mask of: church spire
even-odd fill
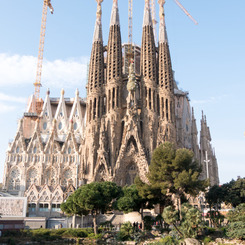
[[[175,108],[174,85],[174,81],[170,54],[166,30],[164,8],[165,0],[158,0],[159,6],[160,23],[159,34],[159,61],[158,59],[159,69],[158,77],[159,85],[159,93],[160,115],[160,119],[161,119],[160,123],[163,128],[165,128],[165,134],[171,136],[171,138],[168,137],[167,140],[174,142],[176,141],[175,116]]]
[[[96,42],[103,42],[102,34],[102,30],[101,15],[102,15],[101,4],[104,1],[102,0],[95,0],[97,1],[97,5],[96,20],[94,32],[93,43]]]
[[[148,26],[152,26],[152,19],[150,9],[150,5],[149,0],[145,0],[144,16],[143,21],[143,27]]]
[[[168,43],[166,28],[165,21],[165,17],[164,8],[165,0],[158,0],[159,6],[160,23],[159,34],[159,84],[162,90],[167,90],[173,93],[174,87],[173,74],[171,60],[169,48]]]
[[[97,0],[97,7],[96,20],[94,33],[92,49],[91,54],[89,70],[88,89],[88,95],[93,91],[101,88],[102,84],[104,84],[104,58],[103,47],[102,30],[101,17],[102,13],[101,8],[101,4],[104,0]]]
[[[164,8],[165,0],[158,0],[159,6],[160,4],[159,9],[160,9],[159,12],[160,23],[159,24],[159,43],[168,43],[167,32],[166,32],[165,15]]]
[[[141,59],[141,73],[145,79],[150,79],[153,86],[155,85],[157,77],[156,74],[156,52],[154,35],[152,21],[150,10],[150,7],[149,0],[145,0],[144,16],[143,21],[143,31],[142,38]]]
[[[96,0],[98,4],[97,3],[97,8],[95,28],[92,48],[90,60],[89,70],[89,74],[87,92],[87,105],[88,117],[89,121],[94,120],[100,119],[102,112],[101,104],[102,98],[102,94],[104,82],[104,52],[102,34],[102,30],[101,17],[102,13],[101,8],[101,4],[104,0]]]
[[[116,25],[120,25],[119,17],[118,4],[118,0],[113,0],[113,5],[112,9],[111,16],[110,26]]]
[[[121,78],[122,76],[122,54],[121,39],[120,24],[119,19],[118,2],[117,0],[113,0],[113,4],[112,8],[111,17],[110,27],[108,43],[107,54],[107,80],[109,84],[112,80],[117,80]]]

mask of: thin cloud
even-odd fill
[[[4,103],[0,102],[0,114],[5,113],[10,113],[8,112],[16,110],[16,107],[11,105],[8,105]]]
[[[0,92],[0,101],[12,102],[25,103],[27,102],[27,98],[23,97],[18,97],[5,94]]]
[[[43,85],[48,84],[49,87],[67,87],[77,85],[81,86],[85,86],[86,82],[87,71],[88,57],[83,57],[78,59],[56,60],[52,61],[44,60],[43,64],[42,77],[42,81]],[[11,55],[4,53],[0,53],[0,87],[7,87],[17,85],[24,85],[31,84],[35,81],[36,71],[37,58],[33,56],[29,56]]]
[[[228,97],[228,95],[219,95],[221,96],[213,97],[215,96],[211,97],[207,98],[208,99],[200,100],[192,100],[192,104],[205,104],[216,103],[223,100],[224,99]]]

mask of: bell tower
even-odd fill
[[[165,17],[164,8],[165,0],[160,0],[158,1],[160,9],[159,13],[160,17],[159,38],[159,55],[158,59],[159,69],[158,73],[159,79],[158,89],[159,93],[157,97],[157,105],[159,117],[158,142],[158,144],[168,141],[176,143],[175,110],[174,84],[174,82],[172,67],[167,35],[165,21]]]
[[[157,143],[157,118],[158,120],[157,111],[157,72],[156,51],[153,27],[149,0],[145,0],[144,16],[143,21],[143,29],[141,51],[141,64],[140,64],[142,80],[141,84],[142,112],[142,124],[144,134],[143,137],[143,141],[146,149],[148,161],[151,157],[151,154],[155,148]]]

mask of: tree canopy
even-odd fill
[[[179,197],[179,201],[184,194],[189,194],[195,196],[201,191],[204,191],[207,186],[207,181],[200,180],[199,178],[201,171],[201,166],[194,160],[194,156],[193,152],[185,148],[176,150],[172,143],[166,142],[154,150],[151,162],[149,169],[149,173],[148,178],[153,187],[160,188],[163,194],[175,194]]]
[[[239,205],[233,210],[230,210],[228,214],[229,226],[228,224],[227,231],[227,235],[232,238],[235,238],[245,240],[245,203],[243,203]]]
[[[153,188],[149,185],[141,181],[141,179],[137,176],[135,179],[135,184],[128,186],[123,187],[123,196],[117,200],[117,209],[126,213],[130,212],[135,211],[139,212],[141,215],[142,224],[142,228],[144,231],[143,213],[144,209],[150,209],[154,207],[154,204],[166,202],[166,201],[160,189],[154,188]]]
[[[94,182],[93,183],[87,184],[82,186],[71,195],[61,207],[63,211],[69,214],[77,214],[79,215],[87,213],[91,214],[93,217],[94,231],[97,235],[97,225],[96,218],[99,213],[104,213],[112,208],[112,201],[120,196],[121,192],[121,187],[117,186],[114,182]]]
[[[205,196],[208,203],[209,203],[210,207],[217,209],[219,205],[223,202],[227,204],[231,203],[230,204],[234,207],[235,207],[242,203],[245,203],[245,179],[239,179],[237,180],[232,180],[229,182],[220,186],[212,186],[206,194]]]

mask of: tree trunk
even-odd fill
[[[143,210],[143,206],[142,204],[140,211],[141,218],[142,226],[142,231],[146,230],[145,229],[144,218],[143,214],[144,208]]]
[[[76,215],[74,214],[72,218],[72,228],[76,228]]]
[[[98,231],[96,217],[97,216],[93,214],[92,217],[93,215],[93,220],[94,230],[94,234],[97,235]]]
[[[181,202],[181,197],[179,193],[177,198],[178,200],[178,207],[179,213],[180,223],[182,220],[182,212],[181,214],[182,209]]]
[[[182,233],[174,223],[173,225],[181,237],[184,237]]]

